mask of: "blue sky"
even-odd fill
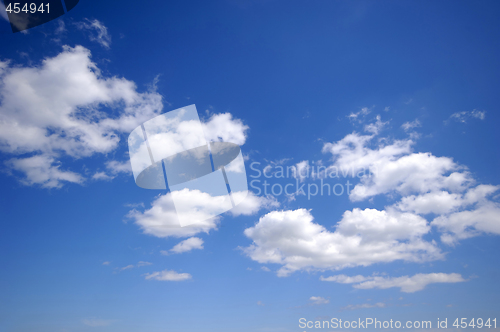
[[[183,331],[313,331],[299,327],[299,319],[316,320],[372,318],[404,321],[448,319],[449,328],[455,318],[498,318],[500,217],[499,132],[500,45],[499,4],[493,0],[476,3],[461,1],[345,1],[301,2],[297,1],[129,2],[98,2],[83,1],[61,18],[22,33],[10,34],[1,16],[0,83],[0,266],[0,331]],[[165,192],[136,187],[128,159],[127,135],[137,126],[156,116],[194,103],[205,126],[242,147],[248,181],[258,180],[243,207],[214,219],[204,228],[185,231],[161,229]],[[280,166],[306,170],[308,166],[369,171],[371,178],[345,177],[323,179],[331,185],[351,183],[351,195],[258,195],[265,179],[272,185],[298,184],[313,190],[324,174],[306,177],[276,178]],[[275,175],[270,178],[258,177],[252,167]]]

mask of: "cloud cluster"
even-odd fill
[[[213,215],[212,211],[218,211],[220,204],[220,196],[213,197],[206,193],[196,190],[189,190],[188,188],[175,192],[176,198],[176,204],[181,206],[185,204],[194,208],[189,211],[196,220],[203,220],[203,221],[189,226],[181,227],[178,218],[177,212],[174,205],[171,194],[166,194],[158,196],[151,204],[151,208],[144,211],[133,209],[128,213],[128,217],[134,220],[140,227],[144,233],[158,237],[191,237],[200,233],[208,233],[212,230],[216,230],[222,216],[210,217]],[[244,215],[251,215],[257,213],[260,209],[275,207],[279,206],[276,199],[264,197],[255,196],[252,192],[248,192],[248,194],[243,202],[228,212],[233,216]]]
[[[430,273],[428,274],[417,274],[413,276],[391,277],[385,277],[377,276],[365,277],[360,275],[352,277],[344,275],[336,275],[325,278],[321,275],[320,280],[345,284],[352,284],[354,288],[359,289],[374,289],[372,288],[384,289],[398,287],[402,292],[411,293],[422,290],[428,285],[434,283],[454,283],[467,281],[460,274],[454,273],[449,274],[443,273]]]
[[[336,270],[348,267],[361,266],[367,266],[376,263],[400,260],[418,262],[437,260],[443,258],[443,254],[434,242],[425,241],[422,237],[429,232],[430,228],[425,219],[411,213],[402,213],[395,210],[381,211],[373,209],[346,211],[334,232],[329,231],[321,225],[313,222],[313,217],[309,211],[304,209],[283,211],[273,211],[261,217],[256,225],[245,230],[244,234],[254,242],[242,250],[254,260],[260,263],[273,263],[282,265],[277,274],[282,277],[299,270]]]
[[[26,184],[37,184],[48,188],[61,187],[64,182],[83,183],[83,177],[61,167],[59,160],[65,155],[74,159],[91,156],[96,153],[107,153],[117,148],[122,133],[127,133],[146,120],[160,113],[163,107],[161,95],[154,91],[138,93],[134,82],[121,78],[104,76],[91,60],[91,54],[89,50],[81,46],[72,47],[64,46],[62,52],[54,57],[44,59],[40,65],[31,67],[13,66],[4,61],[0,67],[0,151],[19,156],[8,161],[7,166],[24,174],[22,181]]]
[[[400,196],[401,200],[390,207],[403,212],[409,212],[417,214],[435,216],[430,225],[436,226],[442,234],[441,241],[453,246],[459,240],[485,233],[500,234],[500,205],[488,198],[500,188],[492,185],[477,185],[467,168],[454,162],[451,158],[434,156],[430,153],[412,152],[412,139],[391,141],[387,138],[380,139],[377,146],[373,147],[376,135],[363,135],[353,132],[337,142],[324,144],[323,152],[332,155],[333,161],[331,167],[350,170],[354,174],[364,173],[359,182],[350,193],[350,200],[354,202],[361,201],[382,194],[389,197]]]
[[[482,234],[500,234],[500,205],[490,198],[500,186],[477,184],[467,169],[447,157],[439,157],[432,154],[412,151],[413,139],[394,140],[387,137],[377,137],[385,124],[377,117],[375,123],[364,126],[369,135],[353,132],[337,142],[323,144],[323,153],[331,156],[331,162],[324,173],[317,176],[321,178],[331,170],[343,170],[347,176],[360,179],[348,195],[352,202],[364,201],[378,195],[384,195],[391,203],[382,210],[354,208],[345,212],[333,231],[328,230],[320,224],[314,222],[310,211],[303,209],[271,212],[261,217],[255,225],[245,230],[245,235],[252,240],[252,244],[242,250],[252,259],[258,262],[279,264],[278,276],[287,276],[295,271],[339,270],[347,267],[366,266],[376,263],[399,261],[423,262],[443,259],[444,255],[435,240],[426,240],[433,227],[441,233],[441,242],[454,246],[459,240]],[[416,280],[391,279],[391,282],[398,282],[405,291],[412,290],[411,286],[404,286]],[[432,274],[417,282],[436,282],[442,275]],[[353,119],[369,113],[367,108],[349,117]],[[403,124],[404,129],[409,130],[418,126],[419,122]],[[380,278],[362,285],[385,285]],[[420,275],[413,278],[424,278]]]

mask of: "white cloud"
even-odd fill
[[[115,268],[117,269],[121,272],[122,271],[138,267],[140,267],[152,265],[152,263],[144,261],[140,261],[135,265],[131,264],[121,268]]]
[[[402,125],[401,127],[406,131],[408,131],[417,127],[421,127],[421,124],[419,120],[417,119],[415,119],[415,120],[411,122],[407,122]]]
[[[109,266],[110,264],[110,262],[108,261],[106,261],[102,263],[102,265]]]
[[[92,179],[96,180],[100,180],[109,181],[113,179],[115,177],[109,175],[104,172],[96,172],[92,177]]]
[[[228,212],[233,216],[246,215],[253,215],[262,209],[278,208],[280,204],[274,196],[262,197],[264,196],[257,196],[252,192],[248,190],[248,193],[243,201],[235,207]],[[237,195],[241,193],[232,193]],[[240,199],[237,200],[240,201]]]
[[[342,310],[355,310],[359,309],[378,308],[385,308],[386,306],[386,304],[382,302],[377,302],[379,303],[372,304],[368,303],[352,305],[352,304],[339,308]]]
[[[381,121],[381,117],[382,116],[378,115],[376,117],[376,122],[365,125],[364,130],[373,134],[377,135],[383,128],[388,122],[383,122]]]
[[[355,113],[354,112],[350,113],[351,114],[347,117],[351,120],[358,120],[358,119],[363,117],[370,113],[371,111],[369,108],[365,107],[364,106],[361,110]],[[360,120],[359,120],[360,122],[362,121]]]
[[[7,61],[0,61],[0,151],[16,157],[5,165],[25,174],[21,183],[59,189],[64,183],[82,183],[87,179],[73,171],[66,169],[71,161],[97,154],[106,154],[117,149],[124,134],[128,134],[140,124],[160,114],[163,108],[162,96],[154,90],[154,84],[148,92],[138,92],[135,83],[124,78],[104,75],[92,60],[90,51],[82,46],[63,46],[62,52],[55,56],[46,58],[37,66],[16,66]],[[242,145],[245,141],[248,127],[228,113],[213,115],[203,127],[208,139],[229,141]],[[111,160],[105,163],[106,169],[91,170],[94,179],[108,180],[120,173],[131,174],[130,161]],[[99,23],[89,22],[92,26]],[[58,165],[63,159],[65,164]]]
[[[472,181],[468,172],[462,167],[453,162],[451,158],[434,156],[430,153],[410,153],[413,142],[409,140],[403,140],[395,141],[391,144],[381,144],[375,149],[368,147],[375,135],[363,136],[353,133],[334,143],[326,143],[323,148],[323,153],[331,153],[335,159],[332,166],[349,170],[353,173],[366,172],[370,174],[362,177],[360,183],[356,185],[350,193],[350,200],[355,201],[360,201],[375,195],[390,193],[394,191],[402,195],[407,195],[413,193],[424,193],[434,190],[445,189],[453,191],[460,191],[465,189]]]
[[[123,78],[104,76],[90,58],[90,51],[82,46],[70,47],[64,46],[62,52],[55,57],[47,58],[38,66],[27,67],[13,66],[3,61],[0,72],[0,151],[23,156],[12,160],[6,165],[26,173],[25,185],[36,184],[46,187],[61,187],[64,182],[82,183],[84,180],[82,176],[69,171],[62,171],[55,161],[66,155],[74,159],[91,156],[96,153],[107,153],[117,148],[122,133],[127,133],[141,123],[153,117],[162,110],[162,96],[153,91],[138,94],[134,83]],[[109,109],[114,110],[113,118],[109,117]],[[25,154],[33,154],[26,158]]]
[[[124,173],[128,174],[132,174],[132,170],[131,168],[130,161],[129,160],[122,162],[114,160],[113,160],[106,162],[106,168],[112,172],[113,174]]]
[[[83,319],[82,322],[85,325],[92,327],[101,327],[108,326],[115,322],[115,320],[108,320],[93,318],[89,318],[87,319]]]
[[[354,284],[353,287],[359,289],[370,289],[374,288],[383,289],[398,287],[402,292],[411,293],[422,290],[428,285],[434,283],[454,283],[467,281],[459,274],[455,273],[448,274],[444,273],[430,273],[428,274],[417,274],[411,277],[407,276],[397,277],[383,277],[377,276],[365,277],[361,276],[349,277],[342,275],[333,276],[326,278],[321,277],[320,280],[325,281],[329,281],[341,283],[347,283]]]
[[[449,119],[457,121],[463,123],[467,123],[467,120],[471,118],[475,118],[477,119],[484,120],[485,118],[486,111],[480,111],[475,109],[472,111],[464,111],[455,113],[451,115]]]
[[[328,304],[330,302],[329,300],[322,297],[311,296],[309,300],[313,302],[311,303],[315,305]]]
[[[266,272],[270,272],[271,271],[268,267],[264,266],[262,266],[261,269],[262,270]]]
[[[230,113],[223,113],[221,114],[216,114],[211,117],[208,122],[202,123],[202,128],[207,140],[212,141],[217,141],[221,140],[226,142],[230,142],[235,144],[242,145],[246,142],[246,132],[249,128],[248,126],[244,125],[242,121],[238,119],[234,119]]]
[[[254,241],[252,245],[242,250],[252,259],[262,264],[273,263],[282,265],[277,274],[282,277],[299,270],[336,270],[348,267],[361,266],[367,266],[376,263],[400,260],[418,262],[442,259],[443,255],[435,243],[423,240],[422,236],[428,233],[430,228],[425,219],[414,214],[408,213],[401,213],[393,209],[385,211],[380,211],[373,209],[346,211],[333,233],[322,226],[313,222],[313,217],[307,209],[280,211],[271,212],[261,217],[256,225],[245,230],[245,235]]]
[[[145,275],[145,279],[147,280],[168,281],[182,281],[191,279],[193,277],[188,273],[179,273],[175,271],[171,270],[162,270],[164,271],[150,273]]]
[[[91,41],[95,41],[105,48],[109,49],[111,42],[111,36],[108,32],[107,27],[101,22],[96,19],[92,20],[86,19],[84,20],[86,21],[74,23],[78,28],[82,30],[88,30],[90,33],[89,37]]]
[[[204,243],[202,239],[197,237],[192,237],[182,241],[169,250],[169,252],[176,253],[181,253],[188,252],[195,249],[203,249],[203,243]]]
[[[21,183],[28,185],[39,185],[44,188],[61,188],[65,182],[82,184],[85,180],[81,175],[70,171],[60,170],[60,163],[55,158],[48,155],[33,155],[35,156],[20,159],[16,157],[5,162],[6,166],[13,170],[23,173],[24,177],[20,179]]]
[[[432,225],[437,227],[442,233],[441,240],[445,243],[451,245],[455,245],[458,240],[464,239],[479,235],[483,233],[490,234],[500,235],[500,204],[490,201],[479,204],[477,208],[473,210],[468,210],[457,212],[447,215],[439,216],[432,221]]]
[[[148,266],[153,264],[150,262],[143,261],[139,261],[137,265],[137,267]]]
[[[211,218],[213,211],[218,211],[220,204],[220,196],[213,197],[206,193],[196,190],[183,189],[175,192],[177,205],[181,206],[185,204],[193,207],[189,212],[194,220],[203,220],[202,222],[182,227],[180,225],[175,207],[170,194],[161,195],[152,202],[152,207],[143,212],[134,209],[129,212],[128,216],[134,220],[140,226],[144,233],[159,237],[190,237],[200,233],[208,233],[212,230],[216,229],[222,217],[218,216]],[[251,192],[249,192],[246,199],[229,212],[234,216],[241,215],[251,215],[263,208],[276,207],[278,203],[272,198],[257,197]],[[232,193],[236,195],[239,193]]]

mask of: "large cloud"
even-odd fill
[[[177,206],[182,206],[184,205],[192,207],[189,209],[183,209],[189,212],[195,220],[201,220],[203,221],[190,226],[180,227],[178,213],[175,208],[171,194],[166,194],[158,196],[151,204],[152,207],[142,212],[134,209],[129,212],[128,216],[135,220],[136,224],[140,226],[144,233],[158,237],[190,237],[200,233],[208,233],[212,230],[217,229],[221,216],[212,217],[219,210],[223,196],[217,196],[213,197],[206,193],[196,190],[185,189],[174,192]],[[252,215],[264,208],[276,207],[278,203],[274,199],[255,196],[252,192],[248,192],[246,199],[229,212],[232,216],[245,215]],[[189,215],[183,217],[189,220]]]
[[[373,209],[346,211],[333,233],[320,225],[314,222],[310,211],[303,209],[280,211],[271,212],[261,217],[256,225],[245,230],[245,235],[254,241],[249,247],[244,248],[244,252],[254,260],[263,263],[274,263],[282,265],[278,272],[278,276],[286,276],[297,270],[336,270],[348,267],[361,266],[367,266],[376,263],[400,260],[417,262],[430,261],[443,258],[443,255],[434,242],[425,241],[421,238],[430,231],[430,227],[422,217],[409,213],[401,213],[393,209],[385,211],[380,211]]]
[[[22,156],[11,160],[7,164],[12,168],[25,174],[24,184],[39,184],[45,187],[60,187],[63,182],[83,182],[82,178],[75,177],[72,172],[63,170],[56,162],[60,156],[65,155],[75,158],[87,157],[97,153],[106,153],[118,148],[120,134],[129,132],[139,124],[160,113],[163,107],[161,95],[154,91],[139,93],[132,81],[116,77],[105,77],[91,60],[90,51],[82,46],[71,47],[65,46],[60,54],[54,57],[44,59],[40,65],[32,67],[12,66],[4,62],[0,74],[0,151]],[[40,173],[47,173],[45,177],[39,176]],[[39,157],[32,160],[34,154]],[[24,154],[32,154],[28,158]]]
[[[9,168],[22,174],[21,182],[28,185],[39,185],[50,188],[60,187],[66,182],[81,183],[86,180],[83,176],[67,169],[70,164],[61,164],[62,157],[70,156],[69,160],[92,156],[97,153],[106,154],[116,149],[119,145],[122,136],[129,133],[140,124],[160,114],[163,108],[162,96],[154,90],[138,92],[135,83],[124,78],[105,76],[91,59],[91,54],[89,50],[81,46],[72,47],[64,46],[61,53],[53,57],[44,59],[39,66],[15,66],[6,61],[0,63],[0,151],[14,156],[6,164]],[[214,114],[203,126],[203,130],[208,140],[223,140],[241,145],[245,143],[248,127],[229,113]],[[129,162],[108,161],[105,170],[95,171],[93,178],[109,180],[121,172],[130,172]],[[191,134],[188,131],[183,133],[187,138]]]

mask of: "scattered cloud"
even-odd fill
[[[8,62],[0,62],[0,152],[20,156],[9,160],[5,164],[9,170],[21,173],[21,182],[26,185],[37,185],[47,188],[60,188],[66,183],[85,183],[84,176],[68,169],[60,160],[74,160],[98,154],[106,154],[116,149],[120,141],[120,136],[129,132],[141,123],[160,113],[163,107],[161,95],[153,91],[142,93],[137,92],[134,82],[114,76],[106,77],[92,61],[90,51],[82,46],[71,47],[63,46],[63,51],[56,56],[45,58],[39,66],[26,66],[12,65]],[[104,174],[97,174],[97,178],[105,179]]]
[[[131,264],[121,268],[116,268],[116,270],[121,271],[119,272],[126,270],[138,267],[140,267],[152,265],[152,263],[143,261],[139,261],[136,265]]]
[[[350,277],[343,275],[338,275],[325,278],[321,275],[320,280],[333,282],[353,284],[353,287],[357,289],[370,289],[374,288],[383,289],[391,288],[395,287],[400,288],[401,291],[407,293],[411,293],[422,290],[428,285],[434,283],[454,283],[467,281],[460,274],[454,273],[449,274],[443,273],[431,273],[427,274],[417,274],[411,277],[407,276],[397,277],[384,277],[378,276],[364,277],[359,275],[354,277]]]
[[[327,304],[331,301],[322,297],[312,296],[311,296],[309,300],[313,302],[311,303],[314,305],[318,305]]]
[[[260,301],[259,302],[258,300],[257,305],[262,306],[264,306],[264,303]]]
[[[262,270],[266,272],[270,272],[271,271],[268,267],[264,266],[262,266],[261,269]]]
[[[98,43],[105,48],[108,49],[110,48],[111,40],[111,36],[108,32],[107,27],[103,23],[96,19],[92,20],[86,19],[84,21],[75,23],[78,29],[82,30],[86,30],[89,32],[89,36],[90,40]]]
[[[448,123],[449,120],[452,120],[457,121],[462,123],[466,123],[470,119],[478,119],[483,120],[485,119],[486,111],[480,111],[475,109],[472,111],[465,111],[454,113],[450,116],[450,118],[444,123]]]
[[[145,275],[145,279],[147,280],[168,281],[182,281],[192,279],[192,276],[188,273],[179,273],[175,271],[171,270],[162,270],[164,271],[150,273]]]
[[[204,249],[203,244],[204,243],[202,239],[197,237],[192,237],[182,241],[176,245],[171,249],[168,251],[162,251],[160,252],[164,255],[168,255],[171,253],[177,254],[181,253],[188,252],[195,249]]]
[[[401,126],[406,132],[415,128],[420,127],[421,127],[421,124],[419,120],[417,119],[413,120],[415,121],[410,122],[406,122]]]
[[[102,263],[102,265],[109,266],[111,263],[108,261],[106,261]]]

